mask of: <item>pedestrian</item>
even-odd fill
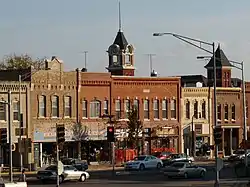
[[[19,178],[19,182],[26,182],[26,180],[25,169],[23,169]]]

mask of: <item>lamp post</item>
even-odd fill
[[[215,42],[211,43],[196,39],[174,33],[166,32],[168,33],[153,33],[153,36],[159,36],[170,35],[180,40],[208,53],[213,55],[213,67],[214,71],[213,75],[214,83],[213,87],[214,87],[214,108],[213,112],[214,112],[213,118],[214,116],[214,125],[216,128],[217,124],[217,104],[216,83],[217,79],[216,72],[216,68],[215,49]],[[218,145],[215,145],[215,152],[216,170],[216,178],[214,186],[219,186],[219,179],[218,160]],[[212,52],[208,50],[201,46],[203,44],[212,47]],[[201,44],[199,45],[195,44],[194,42]]]
[[[8,94],[8,100],[7,102],[3,101],[0,101],[0,103],[4,103],[2,104],[8,105],[8,134],[9,138],[8,136],[9,142],[9,179],[12,184],[13,180],[13,161],[12,156],[13,158],[12,153],[12,123],[11,125],[12,120],[11,103],[11,92],[9,89]]]
[[[195,117],[193,114],[191,123],[192,127],[191,126],[192,134],[192,156],[195,157],[196,149],[195,142],[195,138],[194,134],[195,136],[194,129],[194,117]]]
[[[247,126],[246,105],[245,83],[244,70],[244,61],[240,62],[229,60],[230,63],[232,63],[232,67],[233,67],[237,69],[241,70],[241,74],[242,88],[242,98],[243,116],[243,132],[244,140],[245,144],[247,140],[248,139],[247,134]],[[245,164],[246,169],[248,166],[247,149],[247,148],[248,147],[244,146],[245,158],[244,160]],[[197,59],[205,59],[210,58],[212,57],[206,56],[198,56]],[[218,60],[221,60],[219,59],[215,58]]]

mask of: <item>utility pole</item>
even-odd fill
[[[149,69],[150,73],[149,71],[150,77],[153,70],[153,66],[152,68],[153,63],[152,65],[153,61],[152,60],[153,56],[156,56],[156,54],[145,54],[148,55],[149,61]]]
[[[23,131],[23,117],[21,111],[21,87],[22,75],[19,75],[19,106],[18,110],[19,116],[19,145],[20,161],[20,169],[22,172],[23,168],[23,162],[22,147],[22,137],[23,133],[22,135]]]
[[[84,51],[83,54],[84,52],[84,68],[87,69],[87,57],[88,51]]]

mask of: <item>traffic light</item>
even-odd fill
[[[1,141],[0,144],[2,145],[6,145],[7,143],[7,128],[1,128],[0,131],[0,137],[1,135],[0,140]]]
[[[114,127],[113,126],[109,126],[108,128],[107,126],[107,141],[110,142],[115,142],[115,141]]]
[[[223,131],[221,127],[215,127],[214,130],[214,141],[216,145],[218,145],[222,143],[222,135]]]
[[[65,142],[65,128],[64,124],[61,124],[56,126],[57,140],[57,144],[60,144]]]

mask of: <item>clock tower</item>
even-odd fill
[[[120,2],[119,5],[119,29],[113,44],[110,45],[108,49],[109,64],[107,68],[107,69],[112,75],[123,76],[134,76],[134,70],[135,72],[134,63],[134,47],[130,44],[127,41],[121,29],[121,25],[120,6]]]

